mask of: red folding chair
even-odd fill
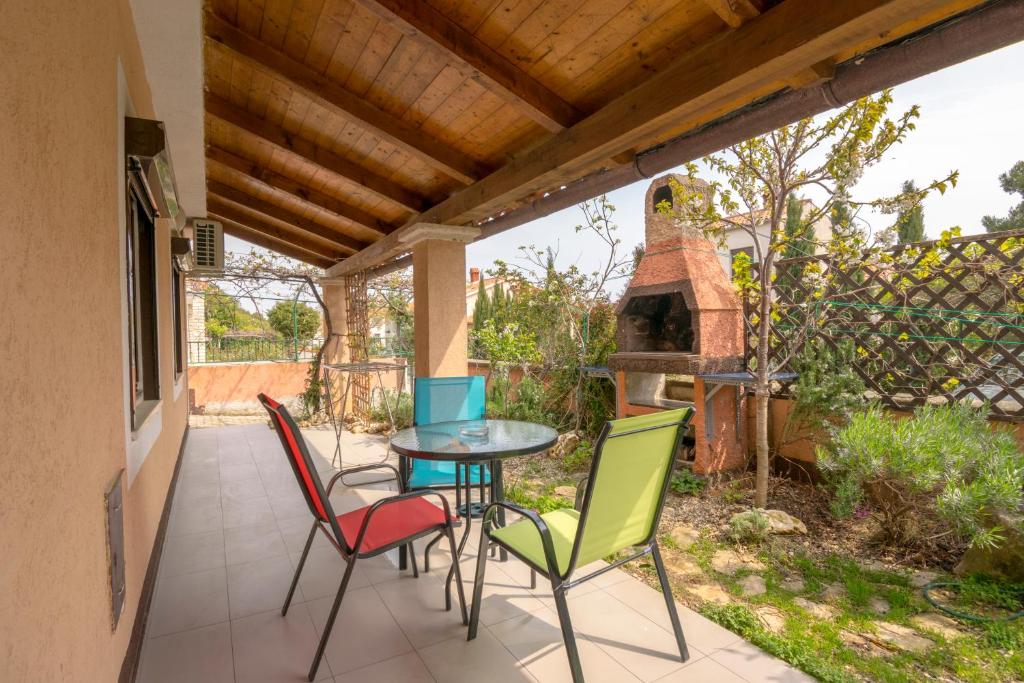
[[[397,470],[390,465],[379,463],[343,469],[331,478],[325,491],[298,427],[285,407],[262,393],[257,396],[270,415],[272,423],[281,441],[314,520],[282,610],[282,615],[286,614],[317,530],[325,534],[347,564],[307,679],[313,681],[357,559],[372,557],[393,549],[408,545],[415,539],[435,533],[446,534],[453,559],[457,557],[456,544],[448,501],[441,493],[428,490],[405,492],[402,480]],[[334,485],[343,475],[380,468],[388,469],[393,472],[399,487],[399,494],[341,515],[335,515],[328,498]],[[463,623],[469,623],[458,562],[454,562],[456,583]],[[425,499],[432,496],[441,500],[441,508]],[[446,610],[451,610],[450,597],[446,593]]]

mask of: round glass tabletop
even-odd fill
[[[443,461],[485,461],[542,452],[554,445],[558,437],[556,430],[543,425],[527,422],[508,420],[487,419],[466,421],[446,422],[410,427],[397,432],[390,440],[391,446],[396,452],[413,458]]]

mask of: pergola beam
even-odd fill
[[[333,261],[337,261],[347,257],[350,251],[339,248],[334,243],[298,230],[280,225],[242,204],[208,193],[207,198],[209,211],[244,225],[248,228],[318,255]]]
[[[343,251],[353,253],[369,245],[354,239],[335,230],[270,202],[256,197],[246,192],[222,183],[208,180],[207,190],[209,194],[222,200],[235,203],[263,217],[271,218],[326,241]]]
[[[234,56],[253,68],[264,72],[334,113],[352,122],[372,134],[392,144],[445,174],[465,184],[470,184],[487,174],[488,170],[467,155],[452,148],[406,122],[372,105],[364,98],[356,95],[341,87],[325,76],[244,32],[207,10],[205,25],[207,38],[227,49]]]
[[[546,191],[562,182],[568,170],[587,167],[639,144],[688,120],[697,120],[727,103],[739,101],[760,84],[780,82],[829,58],[847,46],[871,39],[882,28],[893,26],[945,5],[947,0],[852,0],[823,4],[814,0],[787,0],[767,12],[685,54],[663,70],[571,128],[546,140],[494,173],[410,220],[405,226],[372,245],[356,259],[365,267],[400,253],[403,234],[419,223],[461,224],[482,220],[529,194]],[[344,263],[330,270],[333,277],[352,270]]]
[[[583,118],[584,114],[471,33],[436,10],[423,0],[357,0],[358,3],[381,17],[404,34],[427,42],[437,49],[447,53],[450,63],[462,73],[503,96],[514,104],[539,125],[552,132],[558,132],[571,126]]]
[[[309,251],[290,242],[264,233],[211,210],[209,214],[211,218],[220,222],[225,233],[247,241],[260,247],[274,251],[295,259],[326,269],[332,266],[336,262],[321,255],[317,252]]]
[[[234,105],[221,97],[206,92],[205,109],[208,114],[287,153],[297,156],[352,183],[359,185],[379,197],[413,212],[421,211],[427,204],[427,200],[413,192],[402,187],[390,179],[372,172],[358,164],[333,153],[307,140]]]
[[[370,239],[376,239],[394,230],[394,226],[361,209],[348,204],[337,198],[307,187],[291,178],[274,172],[256,162],[232,153],[219,147],[214,146],[207,149],[206,155],[207,159],[225,168],[230,175],[246,177],[274,189],[288,194],[310,205],[328,212],[353,225],[357,230],[374,234]]]

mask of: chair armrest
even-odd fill
[[[346,468],[333,475],[329,481],[326,492],[329,496],[335,484],[343,475],[378,469],[388,469],[393,473],[398,483],[400,493],[404,493],[404,483],[398,471],[394,466],[384,463],[374,463],[370,464]]]
[[[534,525],[541,537],[545,558],[547,562],[549,576],[559,576],[557,561],[549,528],[539,514],[534,511],[509,503],[500,501],[496,501],[489,504],[484,511],[481,536],[489,534],[493,516],[499,507],[508,510],[527,518]]]

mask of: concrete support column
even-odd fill
[[[324,362],[329,363],[343,363],[348,362],[350,356],[347,337],[348,330],[346,301],[347,297],[346,286],[342,283],[324,283],[323,288],[323,296],[331,321],[334,336],[330,338],[326,337],[327,330],[325,329],[325,347]]]
[[[415,325],[415,372],[417,377],[451,376],[465,376],[468,372],[465,278],[466,262],[464,242],[447,239],[426,238],[412,246]]]

